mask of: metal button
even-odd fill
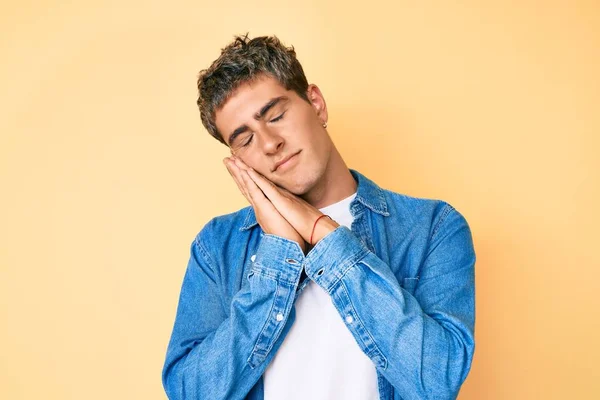
[[[250,258],[252,262],[254,262],[256,258],[256,255],[252,255]]]
[[[276,316],[277,321],[281,321],[285,318],[284,317],[282,313],[278,313]]]
[[[353,322],[353,317],[350,315],[348,315],[345,319],[348,324],[349,324]]]

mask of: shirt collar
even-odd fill
[[[383,189],[382,189],[374,182],[355,170],[349,169],[352,175],[357,182],[357,194],[350,204],[351,211],[355,214],[359,203],[373,211],[384,216],[389,216],[388,208]],[[245,221],[240,231],[248,230],[257,224],[256,218],[253,207],[249,206],[247,208]]]

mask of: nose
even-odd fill
[[[261,135],[262,141],[262,145],[264,153],[269,155],[277,153],[284,144],[285,142],[282,136],[278,134],[273,130],[266,127],[263,131],[263,135]]]

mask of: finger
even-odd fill
[[[257,172],[252,168],[245,164],[241,159],[237,157],[233,159],[234,163],[242,173],[244,171],[248,172],[252,171]],[[251,183],[252,183],[256,184],[251,177],[250,182]],[[269,181],[265,179],[266,182],[271,182]]]
[[[282,217],[283,217],[271,202],[264,195],[260,189],[252,180],[246,171],[242,171],[241,175],[248,187],[252,203],[256,216],[257,220],[262,228],[266,232],[278,232],[278,229],[281,229],[283,225],[289,226]]]
[[[228,172],[233,179],[238,188],[243,195],[245,195],[245,191],[242,184],[238,179],[234,173],[233,171],[233,167],[231,166],[231,162],[227,157],[224,161],[224,163],[226,167]]]
[[[271,207],[273,206],[269,200],[248,174],[248,171],[241,171],[241,175],[246,185],[249,194],[253,201],[255,205],[262,206],[267,206],[267,202]]]
[[[251,167],[250,167],[246,164],[239,158],[238,157],[234,157],[233,159],[234,163],[240,170],[245,171],[252,169]]]
[[[307,233],[310,228],[306,226],[307,220],[312,219],[314,214],[321,215],[320,211],[317,210],[311,211],[312,206],[293,194],[288,195],[284,194],[275,184],[250,168],[247,172],[249,176],[256,185],[264,194],[268,200],[283,217],[287,220],[290,225],[308,241]]]
[[[228,171],[234,180],[240,191],[249,202],[251,201],[248,191],[244,182],[241,176],[240,170],[236,166],[231,160],[227,160],[225,163]]]
[[[274,185],[273,183],[257,172],[250,168],[247,172],[249,176],[252,180],[261,190],[268,199],[278,208],[278,203],[282,202],[284,197],[279,188]]]
[[[285,200],[291,200],[290,196],[283,194],[279,188],[274,183],[267,179],[261,174],[257,172],[252,168],[248,166],[239,158],[235,156],[234,162],[241,171],[246,171],[249,175],[251,182],[246,182],[246,186],[251,187],[254,183],[258,187],[263,195],[278,209],[281,207],[285,207]]]

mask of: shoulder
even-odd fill
[[[244,226],[250,212],[251,206],[247,206],[234,212],[213,217],[202,227],[195,237],[195,242],[200,245],[208,249],[218,248],[228,241],[237,239],[246,234],[240,229]]]
[[[386,189],[382,189],[385,196],[390,214],[394,216],[404,224],[415,225],[428,228],[430,238],[434,236],[439,232],[440,228],[449,225],[464,225],[468,227],[465,217],[451,204],[447,201],[436,198],[418,197],[405,194]]]

